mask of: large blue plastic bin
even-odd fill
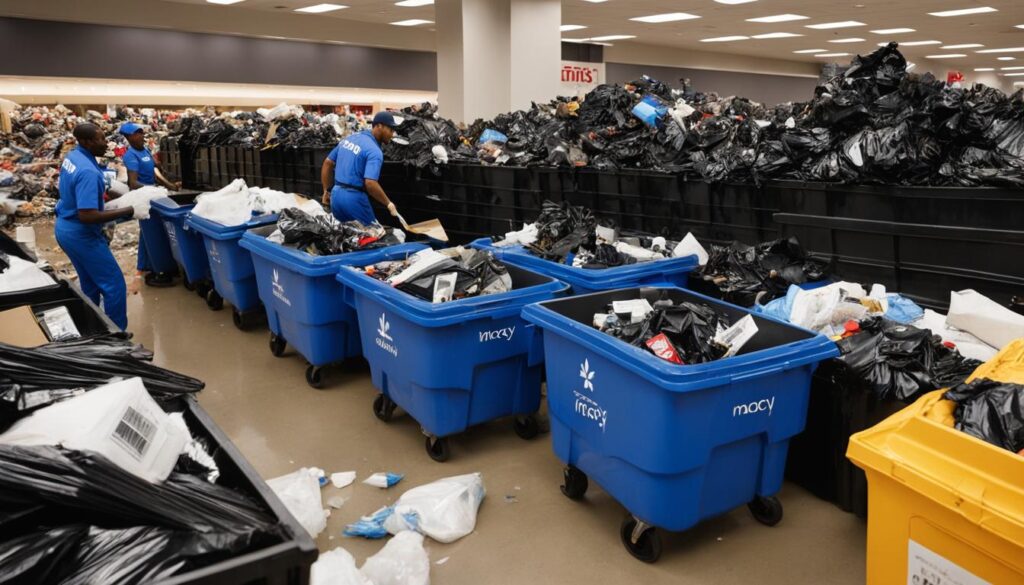
[[[149,263],[149,268],[154,272],[173,274],[177,274],[177,264],[172,254],[168,236],[161,221],[151,215],[150,219],[139,220],[139,237],[145,243],[146,253]]]
[[[510,415],[518,415],[515,428],[522,438],[531,438],[537,434],[537,422],[532,416],[539,408],[542,371],[539,338],[528,331],[531,327],[519,314],[524,305],[554,298],[564,292],[568,286],[551,278],[514,266],[507,266],[513,281],[513,291],[434,304],[403,292],[351,268],[341,267],[337,277],[346,287],[346,298],[357,312],[364,356],[370,366],[373,384],[382,392],[374,404],[374,412],[384,420],[389,420],[395,404],[411,415],[427,433],[427,451],[435,460],[444,461],[449,455],[448,437],[477,424]]]
[[[689,272],[698,268],[699,262],[696,256],[673,258],[602,269],[586,269],[544,259],[530,253],[521,245],[502,247],[495,246],[491,238],[482,238],[471,242],[470,247],[489,251],[506,263],[527,268],[536,272],[550,276],[571,285],[573,293],[578,295],[627,287],[655,285],[686,287]]]
[[[346,287],[335,278],[340,266],[363,266],[387,260],[399,260],[428,247],[421,244],[408,243],[378,249],[327,256],[315,256],[299,250],[268,241],[266,237],[275,230],[275,226],[264,226],[245,233],[240,242],[241,246],[251,252],[260,297],[265,309],[271,334],[270,351],[280,356],[286,343],[290,344],[311,364],[306,373],[307,380],[313,387],[320,387],[323,378],[319,367],[362,355],[358,323],[354,309],[342,301]]]
[[[250,322],[251,316],[257,313],[262,314],[254,267],[250,251],[239,246],[239,241],[247,230],[277,222],[277,214],[270,214],[256,217],[244,224],[233,226],[226,226],[188,213],[185,226],[202,234],[207,255],[214,288],[207,298],[208,305],[215,310],[220,308],[220,299],[226,300],[234,306],[233,321],[238,328],[245,328]]]
[[[161,222],[166,232],[173,258],[183,270],[186,283],[204,294],[211,277],[209,263],[202,235],[195,230],[187,227],[186,219],[194,204],[194,200],[198,193],[177,194],[151,201],[151,215]]]
[[[667,298],[704,302],[738,320],[751,311],[679,288],[653,287],[609,291],[526,306],[522,316],[542,329],[554,453],[567,464],[565,494],[574,499],[582,497],[589,475],[633,514],[622,526],[623,542],[633,555],[652,563],[661,548],[652,526],[678,531],[747,503],[760,521],[771,525],[781,520],[781,505],[773,496],[781,487],[789,439],[804,429],[812,373],[820,361],[838,355],[835,344],[824,336],[754,313],[759,331],[736,356],[703,364],[675,365],[591,327],[593,316],[614,300]]]

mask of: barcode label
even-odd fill
[[[132,407],[128,407],[114,431],[113,436],[137,458],[141,459],[145,454],[156,431],[156,425],[143,415]]]

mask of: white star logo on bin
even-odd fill
[[[279,283],[279,274],[277,268],[273,269],[273,279],[275,283]]]
[[[581,366],[580,373],[580,377],[584,379],[584,388],[591,391],[594,391],[593,380],[595,376],[596,372],[590,370],[589,365],[589,360],[586,358]]]
[[[393,341],[392,337],[390,336],[388,332],[390,328],[390,324],[388,322],[384,313],[382,313],[379,319],[378,333],[381,337],[389,341]]]

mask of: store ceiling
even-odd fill
[[[1003,69],[1024,66],[1024,0],[757,0],[730,5],[716,0],[608,0],[598,3],[585,0],[563,0],[563,24],[583,25],[587,28],[562,33],[564,39],[584,39],[621,35],[636,37],[608,42],[632,42],[716,52],[808,62],[846,62],[852,55],[869,53],[881,43],[895,39],[910,62],[927,63],[930,70],[990,68],[1010,74],[1024,73],[1024,69]],[[348,8],[307,16],[384,24],[413,19],[434,20],[434,6],[404,7],[395,5],[395,0],[334,0]],[[316,4],[320,0],[243,0],[228,7],[232,9],[286,12]],[[701,17],[658,23],[637,22],[630,19],[679,12]],[[928,13],[984,7],[996,10],[991,12],[945,17],[933,16]],[[791,13],[806,18],[784,22],[766,23],[747,20]],[[809,26],[853,20],[864,25],[822,29]],[[740,36],[749,38],[720,42],[702,42],[703,39]],[[879,33],[875,31],[909,28],[915,31],[902,33]],[[207,0],[161,0],[206,5]],[[1000,49],[1016,49],[1008,52],[985,52]],[[930,41],[938,43],[910,45]],[[818,53],[795,53],[814,50]]]

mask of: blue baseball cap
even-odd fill
[[[395,129],[397,126],[394,116],[390,112],[382,111],[375,114],[375,115],[372,121],[372,125],[376,125],[381,124],[389,127]]]
[[[127,137],[137,132],[144,131],[143,127],[139,125],[134,123],[129,122],[122,125],[119,129],[119,133]]]

